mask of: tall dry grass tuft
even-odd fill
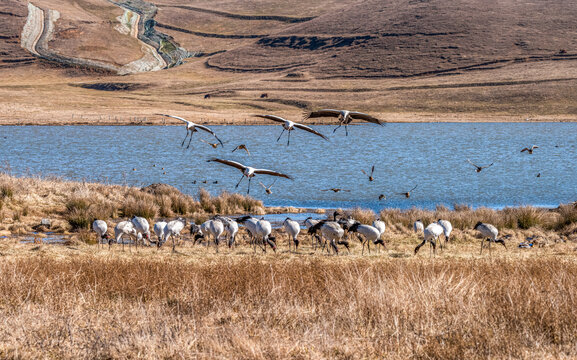
[[[369,209],[363,209],[359,207],[356,207],[351,210],[350,209],[349,215],[354,219],[358,221],[363,224],[366,224],[371,225],[373,222],[377,217],[374,211]]]
[[[552,225],[552,229],[559,231],[563,230],[567,227],[577,223],[577,202],[572,204],[567,204],[559,206],[555,211],[556,214],[558,214],[558,218],[556,220]]]
[[[206,213],[231,214],[249,213],[264,214],[264,206],[262,201],[243,195],[236,193],[231,193],[224,191],[218,196],[216,197],[211,196],[209,192],[203,188],[199,190],[198,196],[201,207]]]
[[[12,198],[14,195],[15,190],[13,185],[12,185],[8,183],[1,183],[0,186],[0,200],[3,200],[8,198]]]
[[[156,217],[159,209],[158,205],[156,203],[154,195],[135,189],[130,189],[126,195],[126,198],[122,204],[120,209],[123,217],[139,216],[150,220]]]
[[[449,260],[398,259],[394,261],[373,259],[324,258],[226,257],[199,258],[193,261],[182,258],[154,256],[149,257],[72,256],[64,260],[47,257],[29,256],[0,261],[0,315],[4,320],[0,332],[0,354],[28,358],[49,357],[60,358],[135,358],[144,355],[151,358],[240,358],[263,359],[299,358],[376,358],[399,359],[413,358],[454,359],[577,357],[577,297],[570,296],[577,286],[577,262],[557,258]]]
[[[519,229],[524,230],[532,228],[540,228],[550,230],[558,230],[569,224],[577,222],[577,208],[571,205],[563,205],[555,211],[529,206],[525,206],[514,208],[507,208],[500,210],[481,207],[476,209],[461,205],[454,205],[456,210],[452,211],[443,206],[437,206],[435,210],[427,210],[414,208],[406,210],[394,209],[383,209],[378,216],[384,221],[399,228],[411,229],[414,221],[421,218],[425,226],[439,219],[445,219],[450,221],[455,229],[472,229],[478,221],[493,224],[499,229]]]

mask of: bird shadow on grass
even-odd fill
[[[411,255],[404,253],[391,253],[390,252],[389,257],[394,258],[407,258],[411,256]]]

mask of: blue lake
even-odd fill
[[[440,203],[452,208],[454,204],[496,207],[530,205],[554,207],[559,204],[577,200],[577,123],[390,123],[383,127],[368,124],[349,127],[349,137],[345,136],[343,127],[333,134],[334,125],[313,127],[330,138],[330,142],[298,129],[291,134],[291,146],[286,147],[286,131],[279,143],[275,141],[282,130],[280,126],[211,126],[224,143],[224,148],[215,149],[199,140],[214,142],[214,138],[203,132],[194,133],[190,149],[186,150],[180,146],[186,130],[181,126],[0,126],[0,164],[14,175],[56,175],[68,179],[98,181],[141,186],[161,182],[175,186],[185,193],[195,195],[202,186],[215,195],[224,190],[246,193],[247,183],[245,178],[238,189],[233,188],[242,175],[237,169],[205,161],[212,157],[234,160],[253,167],[270,169],[291,175],[295,180],[277,179],[270,196],[265,193],[259,182],[269,185],[275,178],[259,174],[252,180],[251,195],[272,206],[286,205],[312,208],[329,207],[362,207],[378,210],[384,207],[409,208],[413,206],[431,208]],[[477,174],[467,159],[479,165],[495,164]],[[370,182],[360,169],[369,170],[375,164],[374,182]],[[540,146],[531,156],[520,149],[533,144]],[[231,150],[241,143],[246,144],[252,154]],[[418,185],[409,198],[399,194],[407,191]],[[322,191],[330,188],[343,188],[351,192]],[[379,194],[384,194],[387,200],[378,200]]]

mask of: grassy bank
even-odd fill
[[[143,188],[95,183],[67,181],[57,178],[26,177],[20,178],[0,172],[0,233],[7,235],[49,230],[39,225],[43,218],[51,219],[50,232],[81,234],[89,231],[93,219],[104,219],[111,225],[115,222],[136,215],[144,217],[153,222],[157,220],[183,216],[197,223],[203,222],[214,214],[264,214],[268,212],[297,211],[304,209],[265,208],[262,202],[241,194],[224,192],[214,197],[202,188],[195,197],[182,193],[174,187],[164,184],[153,184]],[[455,241],[472,241],[478,234],[472,229],[478,221],[494,224],[505,235],[509,235],[512,240],[522,241],[528,236],[534,237],[544,245],[557,242],[577,241],[577,204],[564,204],[555,209],[538,208],[529,206],[498,210],[486,208],[473,209],[467,206],[456,205],[453,210],[439,205],[434,211],[414,208],[406,210],[394,209],[384,209],[378,214],[370,210],[356,208],[343,212],[362,222],[369,224],[378,217],[387,224],[387,238],[391,243],[412,236],[412,223],[419,218],[426,224],[441,218],[451,221],[455,230],[452,236]]]
[[[265,210],[261,201],[240,194],[224,192],[217,196],[212,196],[202,188],[196,197],[184,194],[174,187],[164,184],[154,184],[144,188],[96,183],[67,181],[59,178],[45,178],[35,177],[19,178],[0,172],[0,230],[18,234],[29,232],[40,224],[42,218],[52,219],[51,231],[66,232],[88,230],[95,219],[107,220],[132,217],[134,215],[141,216],[152,220],[160,217],[165,218],[180,216],[192,217],[202,222],[214,213],[229,214],[251,213],[264,214]]]
[[[178,254],[148,249],[135,253],[99,250],[94,246],[63,247],[14,245],[8,249],[2,246],[0,260],[0,315],[3,325],[0,329],[0,358],[242,358],[246,359],[307,358],[345,359],[378,358],[467,359],[484,358],[571,358],[577,356],[577,298],[572,295],[577,285],[577,266],[574,253],[560,248],[531,253],[515,251],[495,253],[493,258],[465,258],[464,248],[456,246],[451,251],[464,256],[429,259],[421,257],[395,258],[388,256],[306,256],[285,253],[253,256],[247,247],[220,256],[199,248],[188,248]]]

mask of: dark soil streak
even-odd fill
[[[183,28],[176,27],[171,25],[156,23],[156,27],[163,28],[175,31],[194,35],[202,37],[214,38],[231,39],[239,39],[262,38],[268,35],[241,35],[231,34],[231,35],[211,33],[206,33],[188,30]]]
[[[161,7],[171,7],[200,12],[221,16],[234,19],[247,20],[269,20],[282,22],[289,23],[299,23],[309,21],[316,17],[292,17],[286,16],[264,15],[245,15],[237,14],[214,10],[182,5],[161,5]]]

